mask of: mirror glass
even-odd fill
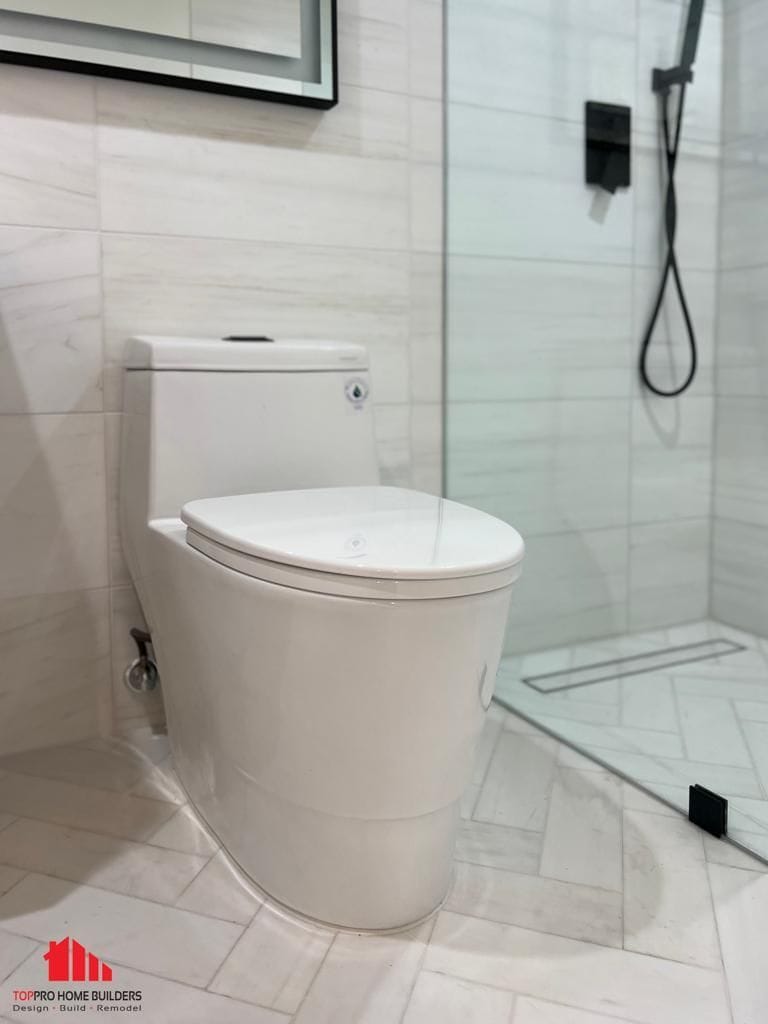
[[[92,71],[96,73],[158,81],[217,91],[248,93],[319,107],[330,107],[336,102],[335,63],[335,0],[11,0],[0,5],[0,60]]]

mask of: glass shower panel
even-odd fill
[[[545,4],[537,0],[447,0],[446,493],[512,523],[526,539],[525,571],[517,589],[495,697],[519,714],[687,814],[690,786],[700,785],[729,800],[729,837],[768,858],[768,490],[744,478],[768,477],[768,349],[760,329],[768,245],[751,233],[739,184],[754,162],[758,140],[768,137],[768,119],[750,99],[744,76],[768,78],[758,55],[768,39],[768,20],[755,24],[754,5],[704,6],[694,84],[690,89],[678,164],[678,259],[698,339],[699,367],[692,388],[674,399],[655,396],[638,381],[638,349],[653,306],[666,253],[663,219],[665,178],[659,152],[659,106],[650,88],[652,67],[673,67],[686,26],[687,5],[613,0],[587,4]],[[584,185],[584,104],[588,99],[632,107],[632,185],[611,195]],[[647,363],[654,381],[667,390],[688,371],[685,326],[673,289],[667,290]],[[723,137],[720,110],[722,87],[726,124],[754,131],[749,145]],[[755,218],[768,207],[768,195],[750,178]],[[749,280],[726,271],[737,260],[755,262]],[[740,453],[738,437],[750,431],[752,463]]]

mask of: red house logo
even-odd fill
[[[49,941],[49,951],[43,956],[48,963],[48,981],[111,981],[113,976],[112,968],[92,954],[87,952],[83,946],[75,940],[68,937],[58,942]]]

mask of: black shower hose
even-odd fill
[[[677,215],[677,201],[675,187],[675,174],[682,123],[686,86],[682,84],[673,141],[670,137],[669,89],[661,95],[663,139],[666,158],[667,181],[664,222],[667,246],[667,252],[657,297],[641,346],[639,368],[641,380],[655,394],[664,397],[675,397],[686,391],[693,381],[697,370],[697,344],[695,332],[685,295],[675,252],[675,242]],[[685,380],[678,386],[669,391],[655,385],[650,379],[647,365],[649,349],[661,309],[670,272],[673,277],[685,324],[690,350],[690,368]]]

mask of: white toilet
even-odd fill
[[[399,928],[425,917],[441,903],[448,887],[460,797],[470,781],[474,749],[494,686],[513,584],[519,574],[524,544],[515,529],[489,515],[440,498],[378,484],[366,350],[348,343],[137,338],[127,349],[121,477],[122,536],[128,562],[147,620],[159,666],[176,768],[193,804],[243,871],[274,900],[308,917],[338,926],[369,930]]]

